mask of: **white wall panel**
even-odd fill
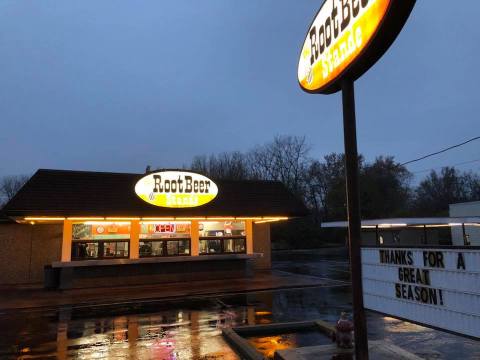
[[[450,248],[362,248],[362,273],[364,297],[364,303],[366,308],[427,325],[474,337],[480,338],[480,249]],[[459,263],[459,257],[464,259],[465,269]],[[413,275],[422,274],[420,278],[410,276],[413,268]],[[380,251],[384,251],[385,256],[381,257]],[[431,263],[428,259],[424,255],[430,255]],[[408,277],[400,278],[405,272]]]

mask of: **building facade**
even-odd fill
[[[38,170],[3,210],[3,216],[8,220],[0,223],[0,284],[32,284],[46,282],[52,287],[69,288],[128,285],[251,276],[253,271],[270,268],[270,223],[304,215],[308,212],[302,202],[295,198],[281,183],[272,181],[213,181],[193,172],[177,171],[160,172],[153,174],[134,174],[49,170]],[[153,178],[153,188],[146,182],[149,193],[144,195],[138,190],[146,181]],[[207,193],[212,188],[216,188],[215,193]],[[174,175],[176,180],[165,179]]]

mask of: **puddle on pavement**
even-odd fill
[[[266,357],[270,359],[273,359],[275,351],[296,348],[305,346],[324,345],[333,343],[328,337],[318,331],[304,331],[300,332],[288,333],[278,335],[249,337],[247,341]]]
[[[351,311],[350,286],[333,286],[312,288],[269,291],[238,295],[170,301],[147,302],[134,304],[93,307],[64,308],[53,311],[22,311],[0,314],[0,358],[11,359],[177,359],[239,359],[223,339],[221,333],[222,327],[318,319],[335,322],[342,311]],[[372,313],[367,313],[369,336],[372,340],[385,339],[427,359],[480,359],[480,343]],[[314,276],[328,277],[338,280],[342,269],[341,261],[313,261],[309,258],[307,262],[295,261],[295,265],[306,266]],[[286,334],[274,340],[279,344],[311,344],[317,341],[309,335]],[[268,348],[268,340],[271,344],[274,339],[258,338],[254,340],[261,347]],[[276,264],[287,265],[284,260]]]
[[[116,305],[97,307],[64,308],[57,311],[44,312],[38,311],[27,311],[0,315],[0,357],[24,359],[46,358],[105,359],[113,358],[118,359],[136,358],[143,359],[238,359],[236,355],[225,342],[221,334],[222,328],[243,325],[265,324],[276,322],[303,320],[307,318],[321,318],[333,321],[341,311],[348,309],[348,292],[342,292],[337,288],[311,288],[297,290],[264,292],[204,299],[191,299],[187,301],[167,301],[152,302],[133,305]],[[344,306],[326,306],[332,297],[343,299]]]

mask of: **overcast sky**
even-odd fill
[[[178,167],[189,163],[194,155],[249,149],[280,134],[305,135],[312,148],[311,156],[320,158],[329,152],[343,152],[341,100],[339,95],[311,95],[300,91],[296,77],[298,56],[308,27],[321,4],[322,0],[259,0],[255,1],[217,0],[126,1],[0,0],[0,175],[30,173],[40,168],[133,172],[144,172],[145,166]],[[480,1],[423,0],[418,2],[402,33],[384,57],[356,83],[356,94],[359,150],[369,161],[382,154],[393,155],[400,163],[480,135],[480,28],[478,24]],[[445,154],[408,166],[413,172],[480,159],[480,140]],[[459,167],[479,171],[480,161]]]

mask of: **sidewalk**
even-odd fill
[[[304,275],[293,274],[274,270],[274,271],[256,273],[254,278],[199,281],[195,282],[180,282],[176,283],[119,287],[59,290],[0,288],[0,312],[13,310],[37,308],[49,308],[63,306],[69,306],[100,305],[141,301],[182,298],[188,297],[250,292],[281,289],[326,286],[349,285],[344,282]]]

